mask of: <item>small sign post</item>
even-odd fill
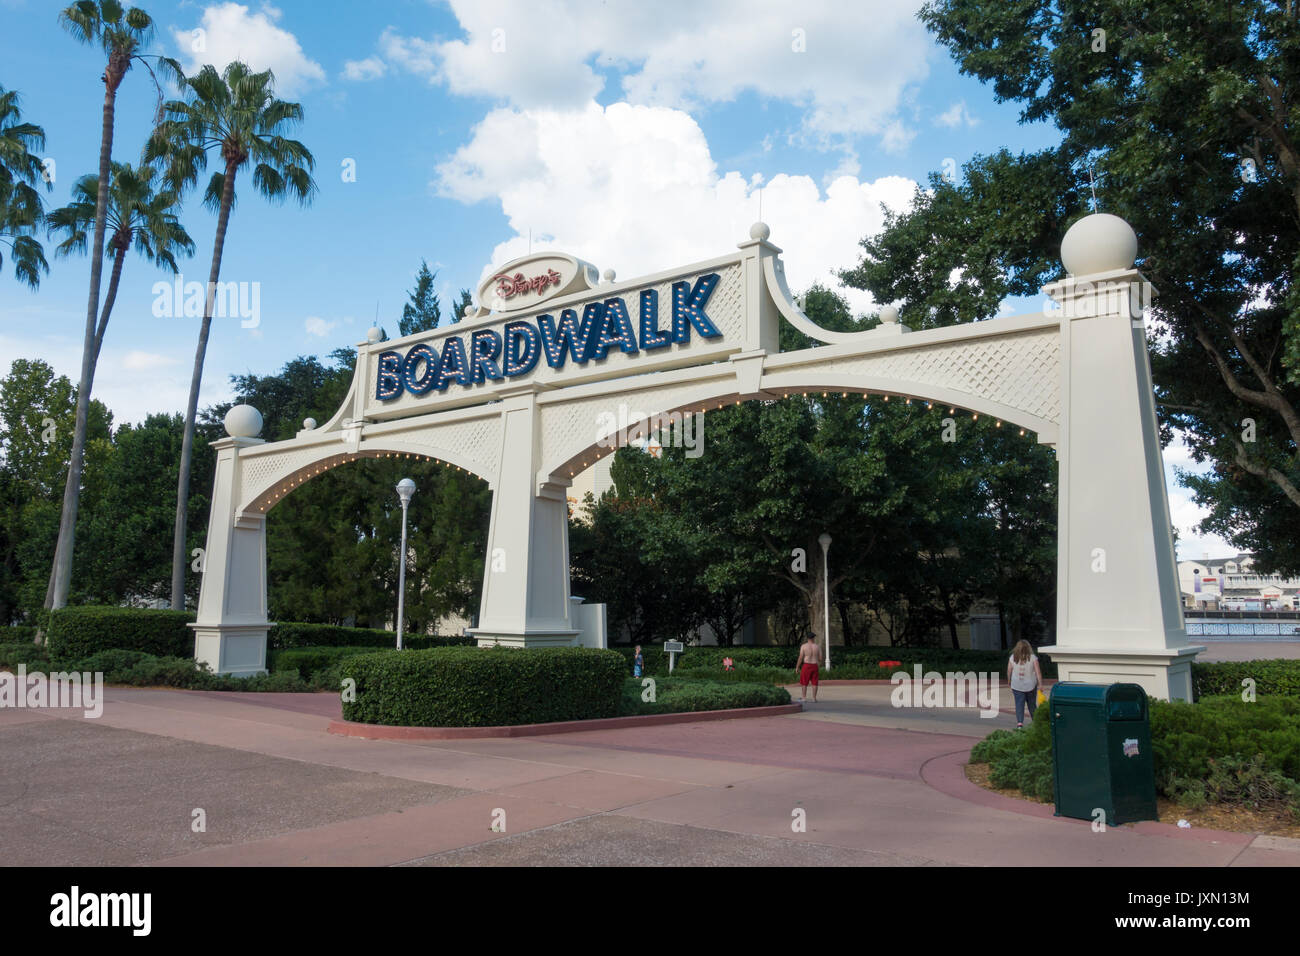
[[[671,674],[674,668],[676,654],[684,652],[684,643],[676,641],[666,641],[663,646],[664,650],[669,656],[669,673]]]

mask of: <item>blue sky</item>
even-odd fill
[[[275,72],[281,96],[303,103],[306,121],[296,134],[314,153],[319,193],[310,209],[268,204],[244,184],[227,235],[221,279],[257,285],[260,306],[256,323],[232,317],[214,320],[200,404],[228,399],[232,373],[270,374],[298,354],[320,354],[361,341],[376,315],[392,334],[421,259],[428,259],[447,309],[461,286],[473,289],[491,266],[534,249],[556,247],[628,277],[724,253],[744,237],[761,209],[797,289],[819,280],[836,287],[833,271],[856,263],[859,239],[881,228],[880,203],[902,209],[929,173],[996,149],[1033,150],[1056,140],[1052,127],[1018,125],[1015,104],[995,104],[991,90],[964,76],[913,17],[918,3],[872,0],[662,2],[483,0],[390,0],[365,4],[287,0],[276,4],[144,2],[158,26],[154,50],[178,58],[187,69],[237,58]],[[25,118],[44,127],[56,182],[49,206],[63,205],[76,178],[96,167],[99,141],[103,56],[60,30],[56,2],[0,0],[0,86],[20,91]],[[94,390],[122,422],[184,407],[199,320],[155,315],[155,283],[169,278],[138,259],[127,263]],[[79,367],[89,265],[83,257],[55,261],[38,294],[0,276],[0,367],[19,357],[42,357],[75,380]],[[135,161],[150,126],[156,95],[148,73],[138,66],[126,76],[118,100],[114,158]],[[184,281],[206,280],[216,220],[191,196],[181,216],[198,249],[182,266]],[[1171,506],[1188,554],[1227,549],[1189,534],[1197,512],[1171,481]],[[847,296],[859,311],[874,308],[864,293]],[[1181,448],[1169,449],[1166,464],[1187,464]],[[1014,302],[1013,312],[1036,310],[1039,302]]]

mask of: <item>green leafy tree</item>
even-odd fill
[[[958,268],[982,307],[1000,291],[1025,292],[1061,274],[1055,257],[1063,227],[1085,211],[1089,176],[1096,181],[1100,208],[1130,221],[1140,238],[1140,268],[1159,292],[1153,304],[1152,366],[1164,439],[1179,433],[1208,474],[1183,480],[1210,513],[1201,530],[1222,534],[1242,549],[1255,551],[1261,568],[1300,571],[1300,300],[1292,278],[1300,248],[1300,31],[1294,6],[1254,0],[1192,4],[1161,0],[1136,6],[1123,0],[1036,0],[1000,5],[968,0],[934,0],[920,16],[965,72],[991,84],[999,100],[1019,103],[1022,122],[1051,122],[1061,131],[1061,145],[1025,156],[977,157],[967,165],[965,184],[931,183],[935,193],[868,243],[861,279],[883,297],[920,302],[939,293],[933,272]],[[993,312],[981,307],[960,317],[971,320]],[[918,251],[924,264],[899,258]]]
[[[49,273],[41,243],[33,237],[44,215],[44,208],[37,184],[44,179],[47,190],[53,187],[36,152],[44,148],[45,136],[43,129],[35,124],[22,122],[18,93],[0,87],[0,244],[7,245],[16,278],[34,289],[38,288],[42,272]],[[4,266],[4,253],[0,249],[0,267]]]
[[[5,495],[0,507],[0,563],[3,586],[0,590],[0,619],[9,622],[39,610],[43,604],[48,578],[48,564],[58,531],[60,511],[59,496],[66,474],[67,462],[74,436],[68,425],[78,401],[75,388],[66,376],[56,376],[49,364],[41,360],[16,359],[0,384],[0,489]],[[86,494],[94,502],[102,488],[100,464],[107,450],[112,416],[102,404],[93,400],[88,407]]]
[[[252,165],[251,179],[255,190],[274,202],[292,197],[304,206],[310,203],[317,189],[311,173],[315,161],[305,145],[284,135],[303,119],[302,105],[281,100],[274,95],[274,78],[270,70],[255,74],[243,62],[233,61],[220,74],[211,64],[181,81],[186,98],[167,102],[164,121],[157,127],[146,151],[146,160],[165,163],[167,183],[178,190],[194,185],[207,163],[209,150],[219,153],[222,169],[211,176],[204,195],[204,204],[218,213],[206,298],[186,411],[186,428],[179,471],[173,549],[172,607],[184,608],[188,507],[193,443],[198,397],[229,219],[235,200],[235,181],[240,170]]]

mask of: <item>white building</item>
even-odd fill
[[[1254,610],[1297,609],[1300,605],[1300,578],[1259,574],[1253,570],[1253,555],[1239,552],[1236,556],[1212,559],[1205,553],[1200,560],[1186,560],[1178,563],[1180,587],[1185,607],[1191,609],[1214,610]]]

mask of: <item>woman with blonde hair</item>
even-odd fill
[[[1042,683],[1042,676],[1038,659],[1027,640],[1019,640],[1013,649],[1008,665],[1007,674],[1012,690],[1016,707],[1017,729],[1022,729],[1025,706],[1028,705],[1030,718],[1032,721],[1037,705],[1037,692]]]

